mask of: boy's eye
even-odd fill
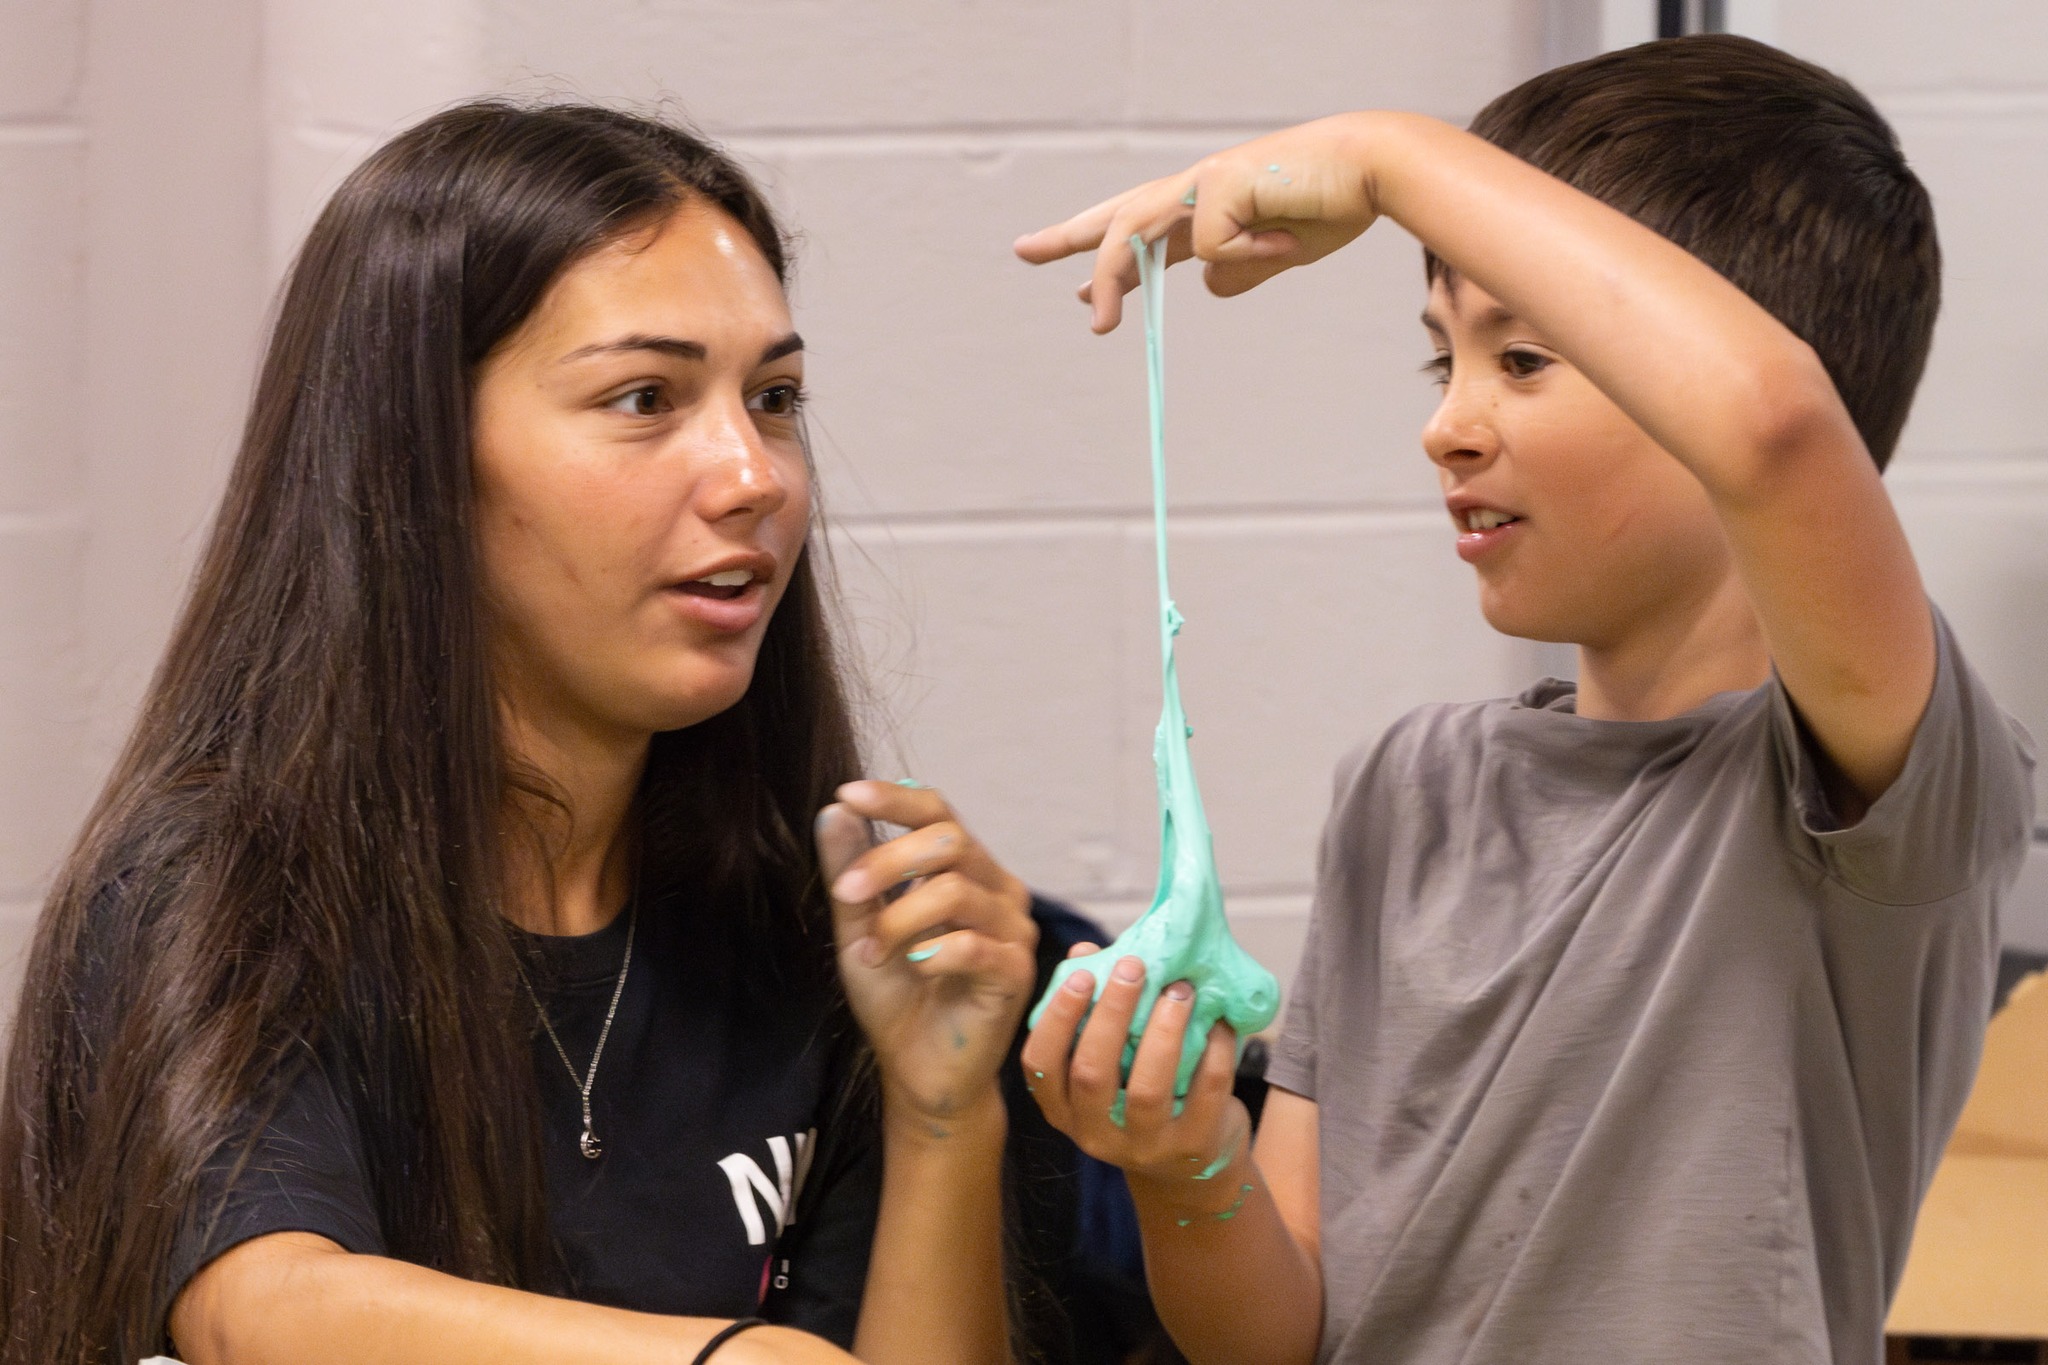
[[[767,415],[785,417],[794,416],[804,405],[806,395],[799,385],[792,383],[779,383],[762,390],[749,400],[749,407]]]
[[[1502,367],[1514,378],[1528,378],[1546,368],[1550,362],[1548,358],[1532,351],[1520,350],[1509,350],[1502,354]]]
[[[1448,353],[1440,353],[1434,356],[1421,367],[1421,372],[1430,377],[1433,383],[1440,387],[1447,385],[1451,374],[1452,360]]]
[[[667,408],[660,385],[648,384],[620,395],[604,405],[609,410],[633,416],[648,417],[659,415]]]

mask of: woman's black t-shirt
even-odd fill
[[[851,1345],[879,1202],[880,1142],[862,1107],[841,1105],[839,1066],[846,1039],[830,1036],[822,1003],[745,988],[746,968],[723,925],[704,921],[682,898],[666,897],[641,907],[628,978],[591,1092],[592,1122],[604,1152],[596,1161],[582,1156],[579,1084],[604,1023],[627,940],[627,915],[588,937],[521,936],[543,1007],[579,1075],[575,1081],[543,1030],[534,1037],[549,1225],[563,1256],[571,1298],[653,1313],[730,1318],[758,1314]],[[230,1143],[210,1167],[168,1267],[172,1298],[209,1261],[249,1238],[282,1231],[314,1232],[356,1253],[385,1254],[349,1086],[311,1065],[293,1083],[236,1175],[242,1144]]]

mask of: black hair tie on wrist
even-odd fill
[[[725,1343],[742,1332],[754,1327],[768,1325],[767,1320],[759,1317],[746,1317],[734,1321],[715,1334],[698,1353],[691,1365],[707,1365],[714,1353]]]

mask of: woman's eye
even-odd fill
[[[1502,358],[1503,368],[1514,378],[1529,378],[1548,366],[1549,358],[1531,351],[1521,350],[1511,350],[1503,353]]]
[[[650,384],[635,389],[619,396],[605,405],[608,409],[629,415],[643,417],[657,416],[667,409],[660,386]]]
[[[749,401],[750,408],[769,415],[786,417],[793,416],[803,407],[806,393],[796,384],[784,383],[770,386],[756,394]]]
[[[1449,353],[1441,353],[1434,356],[1421,367],[1421,372],[1431,378],[1431,382],[1440,388],[1448,384],[1451,373],[1452,361]]]

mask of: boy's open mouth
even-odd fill
[[[1456,550],[1459,557],[1469,563],[1477,564],[1495,554],[1501,546],[1520,537],[1517,528],[1523,519],[1518,515],[1487,506],[1459,505],[1455,499],[1448,509],[1457,528]]]
[[[1485,508],[1467,508],[1459,518],[1463,529],[1469,532],[1478,532],[1495,529],[1500,526],[1519,521],[1519,517],[1493,509]]]

